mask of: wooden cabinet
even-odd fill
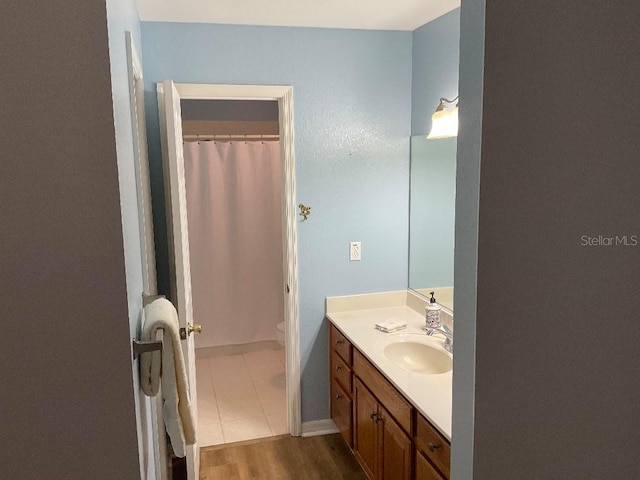
[[[429,423],[362,353],[349,342],[336,327],[330,324],[331,413],[332,418],[369,478],[375,480],[449,480],[450,443]]]
[[[411,480],[411,458],[412,446],[410,434],[411,428],[411,406],[356,349],[354,353],[354,453],[371,480]],[[396,412],[395,416],[390,413],[391,409]],[[406,432],[400,424],[405,424]],[[366,380],[368,385],[362,383]]]
[[[353,369],[355,376],[359,378],[362,382],[384,406],[393,417],[406,432],[411,432],[413,407],[377,369],[374,365],[369,362],[357,349],[354,349],[353,356]]]
[[[331,349],[337,353],[350,367],[352,363],[352,351],[353,349],[351,343],[344,336],[335,326],[331,325],[330,330],[330,335]]]
[[[429,462],[423,454],[416,450],[415,463],[415,480],[444,480],[444,478]]]
[[[351,448],[353,446],[352,433],[353,424],[352,405],[352,374],[351,370],[352,360],[352,344],[331,324],[330,331],[330,344],[331,398],[330,403],[331,417],[347,443]]]
[[[412,450],[411,437],[402,430],[398,424],[357,377],[354,381],[354,454],[371,480],[411,480],[411,454]]]
[[[412,446],[411,437],[403,431],[400,427],[383,407],[379,405],[378,412],[381,440],[379,447],[379,455],[381,455],[381,464],[378,478],[381,480],[411,480],[412,452]]]
[[[349,446],[352,447],[352,402],[351,398],[340,386],[335,380],[333,380],[331,390],[331,416],[340,432]]]
[[[354,439],[353,446],[355,455],[358,460],[370,479],[376,479],[378,469],[377,464],[378,456],[377,452],[378,434],[377,416],[378,406],[376,400],[366,387],[356,378],[355,382],[354,421]]]
[[[352,392],[352,375],[350,366],[345,362],[341,358],[335,351],[332,354],[331,364],[332,370],[332,377],[336,380],[343,390],[351,396]]]
[[[432,468],[436,470],[441,476],[437,477],[426,477],[424,478],[448,479],[450,474],[450,444],[421,414],[416,414],[416,433],[414,439],[416,447],[416,457],[422,455]]]

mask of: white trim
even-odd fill
[[[182,99],[237,100],[279,100],[286,96],[288,92],[292,92],[292,87],[288,86],[235,85],[225,84],[180,84],[176,83],[175,85]]]
[[[307,437],[339,433],[339,430],[332,419],[327,419],[323,420],[311,421],[302,423],[302,437]]]
[[[293,436],[300,436],[302,431],[301,414],[301,406],[299,332],[298,295],[296,195],[293,106],[293,87],[287,86],[234,85],[210,84],[176,84],[175,87],[181,99],[226,100],[259,100],[264,101],[277,100],[279,105],[280,151],[282,167],[282,182],[284,190],[282,198],[283,228],[284,279],[283,292],[285,303],[285,336],[287,415],[289,433]]]

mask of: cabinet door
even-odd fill
[[[416,452],[416,473],[415,480],[445,480],[437,471],[427,460],[420,452]]]
[[[378,412],[380,443],[378,451],[380,456],[379,471],[378,480],[411,480],[411,472],[412,445],[410,436],[406,434],[381,405],[378,405]]]
[[[335,379],[333,378],[331,390],[331,417],[350,448],[353,446],[352,437],[352,402],[348,395],[343,390]]]
[[[376,400],[364,385],[356,378],[354,392],[354,452],[361,465],[367,474],[369,478],[373,480],[377,478],[376,472],[377,472],[376,464],[377,436],[378,424],[376,423],[378,406]]]

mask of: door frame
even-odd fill
[[[125,40],[132,134],[140,242],[142,282],[141,303],[145,307],[146,299],[157,297],[157,280],[150,179],[144,99],[144,84],[142,64],[130,31],[125,31]],[[154,474],[155,480],[167,480],[168,476],[164,421],[162,413],[162,396],[160,392],[154,399],[141,394],[141,390],[137,389],[135,393],[138,397],[136,404],[136,414],[142,431],[138,433],[141,447],[140,458],[142,471],[150,480],[151,468],[146,464],[149,445],[153,448]],[[138,374],[138,363],[134,363],[134,377]],[[141,309],[141,328],[144,323],[144,309]]]
[[[283,190],[282,194],[283,230],[283,268],[285,284],[283,286],[285,325],[286,380],[287,418],[289,433],[293,436],[301,436],[301,405],[298,296],[297,235],[294,129],[293,118],[293,86],[209,84],[198,84],[174,83],[181,99],[198,100],[239,100],[278,101],[279,119],[281,170]]]
[[[132,125],[133,149],[134,157],[140,233],[143,289],[143,296],[157,296],[157,286],[155,254],[149,163],[148,158],[146,125],[144,101],[144,82],[141,62],[132,39],[131,33],[127,31],[125,37],[129,83],[129,91]]]

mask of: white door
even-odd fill
[[[162,146],[169,247],[170,265],[171,299],[177,309],[180,327],[189,333],[189,326],[193,324],[193,317],[191,283],[187,214],[181,118],[180,96],[172,81],[168,80],[157,85]],[[195,364],[195,349],[193,335],[187,333],[187,338],[183,342],[183,353],[189,381],[191,399],[195,410],[197,406]],[[199,449],[197,444],[187,447],[186,455],[188,480],[199,480]],[[194,414],[197,425],[197,410]]]

